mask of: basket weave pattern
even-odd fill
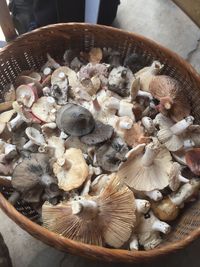
[[[4,97],[5,87],[8,83],[13,82],[16,77],[21,71],[29,69],[39,69],[46,61],[46,52],[56,59],[61,59],[64,53],[67,48],[76,48],[83,51],[87,51],[92,47],[111,47],[119,51],[123,59],[132,52],[143,54],[149,63],[153,60],[158,60],[165,65],[162,74],[170,75],[179,81],[192,106],[192,115],[195,117],[196,123],[200,123],[200,78],[193,68],[176,54],[161,46],[141,36],[108,27],[93,25],[73,23],[53,25],[39,29],[20,37],[11,43],[0,52],[0,102],[4,101]],[[89,258],[98,259],[109,261],[137,262],[151,259],[174,251],[182,248],[200,236],[200,200],[194,203],[190,204],[184,212],[174,224],[172,231],[161,246],[151,251],[131,251],[103,248],[80,243],[59,236],[36,224],[21,214],[0,194],[0,206],[8,216],[24,229],[37,238],[54,247],[78,255],[85,256]]]

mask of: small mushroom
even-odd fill
[[[146,117],[146,116],[141,119],[142,124],[145,128],[145,129],[149,134],[153,134],[156,130],[155,126],[152,119],[150,117]]]
[[[17,88],[22,85],[25,85],[32,84],[32,88],[34,91],[35,94],[36,92],[38,96],[41,96],[42,92],[42,84],[35,79],[31,77],[23,75],[18,76],[15,80],[15,87]]]
[[[189,168],[195,175],[200,176],[200,148],[192,148],[194,149],[189,149],[191,150],[186,151],[185,156],[186,163]]]
[[[75,136],[81,136],[89,134],[94,128],[95,126],[95,122],[93,117],[91,113],[86,109],[78,105],[72,104],[73,103],[69,103],[59,109],[56,116],[56,122],[59,129],[70,135]]]
[[[37,99],[38,98],[37,91],[34,87],[34,84],[29,84],[25,85],[20,85],[16,90],[16,99],[18,103],[22,103],[25,106],[29,108],[30,108]]]
[[[48,67],[52,69],[56,69],[60,67],[60,63],[59,65],[47,52],[47,62],[43,65],[42,70],[43,70]]]
[[[94,130],[90,133],[86,135],[81,137],[80,139],[84,144],[91,145],[95,145],[106,141],[110,139],[112,135],[114,130],[110,125],[106,125],[99,121],[98,120],[95,124],[95,126]]]
[[[79,200],[73,200],[61,203],[56,206],[49,205],[47,202],[43,205],[42,210],[43,225],[50,230],[65,237],[81,242],[102,246],[106,243],[111,246],[117,248],[121,247],[129,238],[136,222],[135,211],[135,205],[133,193],[125,186],[121,186],[118,181],[112,180],[102,191],[100,195],[91,197],[92,196],[79,197]]]
[[[99,195],[103,189],[107,186],[110,181],[116,177],[116,173],[113,173],[109,175],[107,174],[101,174],[94,179],[91,184],[89,194],[92,195]]]
[[[29,139],[29,141],[22,147],[25,149],[30,149],[33,145],[37,145],[40,146],[45,144],[45,140],[43,135],[40,132],[40,131],[35,128],[31,127],[27,127],[25,131],[26,134]]]
[[[101,86],[101,82],[99,78],[97,77],[99,76],[94,76],[90,79],[91,78],[86,78],[81,81],[82,86],[83,86],[87,93],[91,96],[95,95],[100,88]]]
[[[0,114],[0,133],[1,135],[4,131],[6,127],[6,125],[11,119],[15,113],[15,111],[13,108],[12,110],[6,111]]]
[[[102,48],[92,48],[89,53],[89,62],[94,63],[92,64],[100,63],[100,61],[101,61],[103,57],[103,53],[101,49]]]
[[[182,149],[184,146],[184,139],[183,135],[182,135],[193,122],[194,118],[191,116],[190,116],[178,122],[169,128],[168,127],[164,127],[159,130],[157,136],[160,142],[164,144],[167,148],[170,151],[174,151],[172,152]]]
[[[172,191],[177,191],[177,190],[180,186],[181,182],[184,183],[188,183],[189,181],[189,180],[181,175],[181,166],[176,162],[174,162],[169,173],[169,186]]]
[[[46,154],[36,153],[32,153],[29,157],[22,160],[15,168],[13,172],[12,185],[14,189],[18,191],[22,194],[22,198],[28,202],[40,202],[41,198],[44,188],[49,188],[53,191],[57,191],[58,189],[57,183],[57,179],[51,175],[51,170],[49,162],[49,158]],[[31,194],[31,200],[30,196]]]
[[[42,96],[44,97],[40,97],[33,105],[31,109],[32,112],[34,116],[38,118],[40,120],[44,122],[54,122],[56,117],[55,114],[57,110],[57,106],[54,98],[50,97]]]
[[[168,224],[164,222],[159,220],[153,213],[152,211],[150,212],[149,212],[148,216],[145,216],[145,215],[141,217],[140,222],[137,227],[136,231],[135,231],[138,237],[139,244],[144,247],[145,250],[149,250],[154,248],[159,245],[162,241],[160,234],[160,232],[164,234],[168,234],[170,232],[171,228]]]
[[[153,211],[158,218],[165,221],[171,221],[175,220],[180,212],[181,208],[183,208],[185,202],[190,198],[196,193],[199,191],[200,185],[200,181],[196,179],[192,179],[187,183],[186,183],[180,187],[178,191],[172,193],[168,196],[164,198],[161,202],[155,202],[151,203],[151,206]]]
[[[73,189],[78,188],[84,183],[89,173],[89,169],[87,165],[83,156],[83,154],[80,149],[72,148],[70,148],[66,150],[61,163],[61,157],[60,160],[53,164],[53,169],[54,173],[58,179],[58,181],[59,187],[65,191],[69,191]]]
[[[134,74],[136,78],[139,78],[140,80],[140,82],[141,90],[146,91],[151,93],[150,90],[150,84],[153,79],[157,73],[158,74],[161,71],[164,66],[158,61],[154,61],[151,66],[147,67],[144,68],[140,70],[136,73]]]
[[[69,85],[70,86],[73,88],[78,86],[79,84],[78,78],[76,72],[69,68],[70,67],[63,66],[58,68],[52,73],[51,80],[51,84],[54,85],[58,85],[60,89],[62,89]]]
[[[116,93],[123,97],[128,96],[130,93],[130,89],[133,78],[133,75],[130,69],[120,66],[119,67],[113,68],[109,75],[108,80],[108,89],[115,92]]]
[[[168,174],[171,168],[172,164],[172,159],[170,154],[168,150],[163,146],[155,139],[151,143],[145,146],[145,144],[141,144],[131,150],[127,155],[127,160],[120,164],[117,176],[121,179],[131,188],[138,191],[151,191],[156,189],[160,190],[169,185]]]
[[[159,100],[160,102],[158,106],[158,110],[165,115],[169,116],[172,119],[177,122],[190,115],[191,107],[187,97],[182,88],[181,84],[176,80],[168,76],[164,75],[158,75],[153,78],[149,86],[149,91],[153,96],[155,98]]]
[[[67,103],[68,99],[68,96],[69,86],[67,81],[66,84],[64,87],[61,87],[57,84],[53,84],[50,90],[50,94],[56,101],[58,105],[65,105]],[[44,89],[43,87],[43,91],[44,93]]]

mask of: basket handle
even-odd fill
[[[0,24],[4,35],[7,42],[8,42],[15,39],[17,37],[17,33],[16,33],[12,19],[10,14],[8,6],[6,2],[6,0],[0,0]]]

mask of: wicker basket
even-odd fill
[[[72,23],[53,25],[39,29],[18,38],[5,47],[0,53],[0,97],[3,102],[6,83],[14,81],[15,77],[23,70],[40,68],[46,60],[46,52],[50,53],[54,57],[60,59],[67,48],[77,48],[81,50],[87,50],[94,46],[99,47],[111,47],[118,50],[123,58],[129,53],[134,51],[143,54],[149,62],[155,59],[159,60],[165,65],[163,73],[171,76],[179,80],[185,93],[192,105],[193,115],[198,123],[200,123],[200,77],[190,65],[174,53],[163,47],[141,36],[109,27],[93,25]],[[27,217],[21,214],[29,215],[27,206],[20,202],[18,204],[18,208],[19,212],[7,201],[5,192],[11,190],[7,184],[6,187],[0,187],[4,192],[4,196],[0,193],[0,207],[9,217],[25,230],[35,237],[44,242],[61,250],[74,254],[83,256],[94,259],[98,259],[108,261],[135,262],[140,262],[154,258],[181,249],[190,243],[200,235],[200,200],[190,205],[174,225],[173,230],[161,246],[151,251],[130,251],[104,248],[85,244],[69,240],[49,231],[30,220],[31,216]],[[0,184],[4,184],[1,180]]]

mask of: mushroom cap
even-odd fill
[[[52,74],[51,79],[51,83],[52,85],[57,84],[61,88],[62,88],[64,84],[65,87],[65,82],[63,85],[63,79],[66,78],[67,78],[68,81],[70,86],[73,88],[78,86],[79,84],[76,72],[69,68],[70,67],[64,66],[56,69]],[[64,74],[63,76],[65,77],[61,78],[60,74]]]
[[[56,122],[59,129],[70,135],[75,136],[81,136],[89,134],[94,128],[95,127],[95,123],[94,119],[92,115],[87,109],[75,104],[69,103],[59,109],[56,116]]]
[[[88,145],[95,145],[103,142],[106,141],[111,138],[112,135],[114,130],[112,126],[103,124],[102,122],[98,121],[95,123],[95,127],[94,130],[90,133],[82,137],[81,137],[80,141]]]
[[[39,119],[44,122],[54,122],[55,120],[55,114],[57,107],[55,101],[52,97],[48,97],[45,96],[41,97],[33,104],[33,105],[31,109],[32,112],[34,116],[35,116]]]
[[[125,186],[121,186],[118,181],[112,180],[101,193],[99,196],[91,197],[89,196],[77,201],[71,200],[73,201],[63,202],[55,206],[50,205],[47,202],[43,204],[42,211],[43,225],[50,230],[62,235],[68,238],[82,242],[101,246],[107,243],[107,244],[116,248],[121,247],[130,237],[132,231],[136,223],[135,211],[136,207],[133,193]],[[83,201],[90,201],[95,204],[97,211],[95,214],[91,214],[89,210],[83,208],[79,213],[78,208],[73,214],[73,208],[79,206],[77,205]]]
[[[45,143],[45,140],[43,136],[39,131],[39,130],[36,129],[32,127],[27,127],[25,131],[26,134],[30,140],[34,143],[38,145],[41,145]]]
[[[38,185],[40,182],[39,180],[42,175],[48,172],[50,168],[49,163],[49,159],[48,155],[39,153],[32,153],[29,158],[26,158],[21,161],[15,168],[13,172],[12,185],[15,189],[21,192],[26,192]]]
[[[120,164],[117,176],[121,179],[130,187],[138,191],[151,191],[156,189],[160,190],[169,185],[168,177],[169,179],[168,174],[171,168],[172,163],[172,159],[170,153],[165,147],[158,143],[151,143],[146,145],[146,149],[149,147],[156,151],[156,154],[152,164],[148,166],[144,166],[142,161],[144,153],[145,148],[145,144],[141,144],[131,150],[127,155],[127,160]]]
[[[188,151],[186,151],[185,156],[186,163],[187,165],[194,174],[199,176],[200,174],[200,148],[194,148]]]
[[[63,155],[64,164],[60,164],[63,166],[60,166],[57,162],[53,164],[53,170],[55,175],[57,176],[58,180],[59,187],[65,191],[69,191],[73,189],[78,188],[84,183],[89,174],[89,168],[85,161],[82,151],[79,149],[74,148],[70,148],[65,151],[64,157]]]
[[[16,112],[13,108],[12,110],[6,111],[0,114],[0,123],[5,123],[9,122],[12,117]]]
[[[169,109],[164,106],[164,110],[162,109],[159,111],[166,113],[164,114],[168,114],[170,118],[177,122],[190,115],[191,109],[191,107],[188,99],[185,93],[184,93],[180,84],[178,81],[169,76],[163,75],[158,75],[153,78],[149,86],[149,90],[153,97],[161,101],[166,97],[169,97]],[[167,102],[163,104],[166,105]]]
[[[172,191],[176,191],[179,188],[180,184],[180,179],[179,181],[178,177],[181,172],[181,166],[176,162],[175,161],[172,165],[172,166],[169,173],[169,187],[170,187]]]
[[[178,206],[174,205],[170,198],[167,197],[165,198],[159,202],[153,202],[151,203],[151,207],[156,217],[157,217],[161,220],[168,222],[168,221],[172,221],[176,219],[179,213],[180,209]]]
[[[101,48],[92,48],[89,53],[89,62],[94,63],[100,63],[101,59],[102,61],[103,56],[103,52]]]

